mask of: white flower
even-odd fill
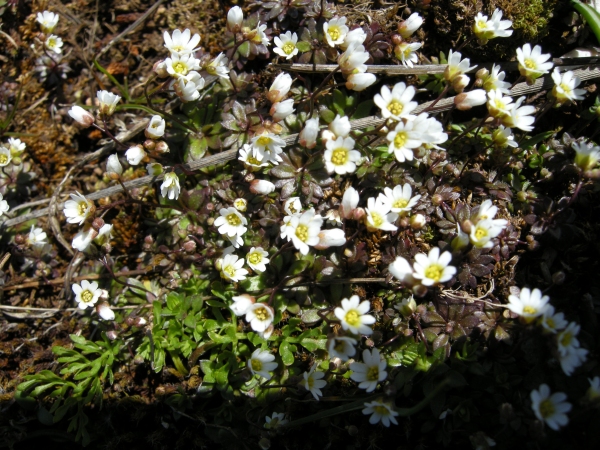
[[[481,69],[485,74],[481,79],[481,86],[485,91],[489,92],[495,90],[497,90],[505,94],[509,94],[511,84],[503,81],[506,75],[505,72],[501,71],[501,67],[494,64],[490,73],[485,69]]]
[[[248,203],[246,199],[242,198],[238,198],[233,201],[233,205],[238,211],[243,212],[247,211],[247,207]]]
[[[292,84],[292,77],[288,73],[282,72],[276,77],[271,86],[267,94],[267,98],[273,103],[279,102],[283,100],[289,92]]]
[[[118,178],[122,175],[123,168],[120,162],[117,154],[113,154],[108,157],[106,165],[106,174],[111,177]]]
[[[125,153],[126,158],[129,164],[134,166],[139,164],[143,160],[146,155],[145,151],[141,145],[135,145],[137,146],[130,147]]]
[[[104,224],[98,231],[98,233],[94,239],[95,242],[100,245],[104,245],[105,243],[109,243],[111,238],[112,238],[112,233],[113,225],[109,224]]]
[[[103,320],[105,320],[110,321],[115,319],[115,315],[114,312],[107,303],[101,303],[96,306],[96,311]]]
[[[350,29],[346,25],[346,17],[342,17],[340,18],[335,18],[323,24],[323,31],[327,42],[330,47],[334,47],[343,43]]]
[[[353,338],[344,336],[339,336],[333,335],[328,338],[327,344],[327,350],[329,354],[330,358],[338,357],[345,362],[356,354],[356,348],[357,340]]]
[[[588,350],[584,348],[577,347],[573,347],[564,355],[559,355],[559,361],[561,365],[562,370],[567,376],[571,376],[574,370],[585,362],[587,359]]]
[[[339,137],[343,137],[345,138],[349,136],[351,129],[350,119],[346,116],[341,117],[338,113],[333,121],[329,124],[328,129],[333,135],[334,140]]]
[[[552,429],[557,431],[559,428],[568,424],[568,416],[565,414],[571,410],[572,405],[564,400],[568,399],[565,393],[559,392],[552,394],[548,385],[542,384],[538,390],[533,390],[530,395],[533,410],[535,415],[539,420],[544,422]]]
[[[281,157],[279,155],[283,152],[283,148],[285,145],[285,141],[272,133],[265,132],[252,138],[251,143],[255,158],[261,161],[266,161],[275,164],[282,161]]]
[[[185,77],[180,77],[173,86],[176,94],[184,102],[189,102],[197,100],[200,96],[200,90],[204,88],[205,84],[204,78],[198,72],[192,72]]]
[[[59,20],[59,15],[49,11],[37,12],[36,20],[40,25],[42,29],[45,33],[51,33],[57,24]]]
[[[276,46],[273,50],[275,53],[287,59],[290,59],[300,52],[296,46],[298,39],[296,32],[292,34],[289,30],[286,33],[274,38],[274,41]]]
[[[421,134],[420,139],[423,143],[421,147],[429,148],[432,147],[439,148],[437,144],[441,144],[447,141],[448,135],[444,131],[443,125],[436,119],[432,117],[428,117],[427,113],[422,113],[417,116],[408,116],[407,118],[413,122],[414,122],[413,129]]]
[[[221,263],[221,275],[224,279],[229,280],[235,282],[240,281],[245,279],[248,272],[247,270],[243,268],[244,263],[244,259],[239,259],[236,255],[232,254],[227,254],[222,258]]]
[[[454,83],[457,78],[458,77],[473,69],[478,66],[470,66],[470,62],[469,57],[461,60],[462,56],[460,52],[454,52],[450,49],[448,56],[447,62],[447,66],[444,73],[444,78],[450,83]]]
[[[285,415],[282,413],[274,413],[273,412],[272,417],[266,416],[265,419],[266,424],[265,422],[264,428],[269,429],[275,429],[283,425],[287,424],[290,420],[285,419]]]
[[[73,248],[79,251],[84,252],[88,249],[91,244],[93,239],[97,232],[90,226],[88,225],[78,232],[74,237],[71,244]]]
[[[430,286],[448,281],[452,278],[456,272],[456,267],[448,265],[452,259],[451,253],[447,251],[440,255],[440,249],[434,246],[427,255],[420,253],[415,255],[414,272],[413,276],[417,279],[421,280],[421,283],[426,286]]]
[[[165,67],[167,71],[172,77],[177,78],[185,77],[192,73],[200,68],[200,61],[191,54],[172,54],[171,57],[165,59]]]
[[[341,321],[341,325],[343,329],[354,334],[360,334],[369,335],[373,333],[372,329],[369,325],[373,324],[376,320],[373,316],[366,314],[370,308],[370,303],[366,300],[360,303],[360,299],[356,294],[347,299],[342,299],[341,303],[341,307],[336,307],[334,311],[335,316]]]
[[[413,13],[404,21],[398,26],[398,32],[402,37],[403,39],[407,39],[419,28],[420,28],[423,23],[424,19],[417,13]]]
[[[390,204],[390,210],[395,213],[398,213],[410,211],[417,203],[421,197],[420,195],[412,196],[412,187],[408,182],[403,185],[396,185],[393,190],[388,187],[384,188],[384,195],[380,194],[383,202]]]
[[[181,190],[180,185],[179,178],[175,172],[169,172],[164,175],[163,182],[160,187],[162,196],[171,199],[178,199]]]
[[[5,147],[1,146],[0,147],[0,167],[4,167],[11,163],[12,157],[10,150]]]
[[[401,282],[410,285],[415,284],[415,279],[413,275],[413,269],[408,261],[404,258],[400,256],[397,256],[394,262],[391,263],[388,267],[388,271],[397,279]]]
[[[71,200],[66,201],[64,205],[64,213],[67,218],[67,222],[70,223],[82,224],[93,211],[95,209],[94,204],[78,192],[75,194],[70,194]]]
[[[480,12],[476,15],[473,27],[473,31],[481,45],[485,44],[489,40],[498,37],[508,37],[512,35],[513,31],[508,29],[512,26],[512,21],[508,20],[501,20],[502,16],[502,11],[496,8],[490,20],[488,20],[488,16],[484,15]]]
[[[251,171],[255,171],[261,168],[269,165],[269,160],[263,160],[263,155],[260,155],[261,160],[254,156],[254,152],[253,147],[249,144],[244,144],[239,151],[239,155],[238,159],[243,162],[246,168]]]
[[[600,160],[600,147],[594,146],[590,143],[578,142],[573,142],[572,147],[576,153],[575,157],[574,162],[581,170],[585,171],[593,169]]]
[[[145,133],[148,138],[153,139],[157,139],[163,136],[165,132],[165,126],[166,124],[164,119],[159,115],[154,115],[150,120],[146,128]]]
[[[172,37],[166,30],[163,35],[165,44],[164,45],[172,54],[179,55],[185,55],[194,52],[200,41],[200,35],[196,33],[191,38],[191,33],[189,29],[185,29],[182,33],[179,29],[173,30]]]
[[[257,374],[264,378],[268,380],[273,376],[268,372],[274,371],[278,365],[275,361],[275,356],[268,352],[260,349],[256,349],[252,354],[250,358],[247,363],[247,366],[253,375]]]
[[[299,197],[289,197],[284,203],[283,208],[286,213],[287,214],[291,216],[293,215],[300,214],[302,210],[302,207],[301,202]]]
[[[356,169],[356,162],[360,161],[361,157],[360,151],[354,150],[355,141],[349,137],[338,137],[335,141],[331,140],[327,141],[326,148],[324,155],[325,166],[329,174],[334,173],[334,172],[341,175],[348,173],[353,173]]]
[[[238,32],[241,28],[243,20],[243,13],[242,9],[238,6],[234,6],[228,11],[227,18],[227,29],[233,33]]]
[[[354,212],[358,205],[359,201],[359,196],[358,192],[354,188],[350,186],[344,193],[341,203],[339,207],[339,213],[342,218],[347,219],[353,219]]]
[[[112,115],[121,97],[105,90],[100,90],[96,92],[99,104],[99,113],[108,116]]]
[[[577,336],[580,330],[580,325],[575,322],[570,322],[566,328],[561,332],[557,336],[557,341],[558,351],[561,356],[564,356],[568,353],[574,348],[578,348],[580,346]]]
[[[275,185],[271,182],[266,180],[254,179],[250,184],[249,189],[252,193],[257,194],[267,195],[275,191]]]
[[[502,124],[508,127],[515,127],[527,132],[534,130],[532,125],[535,120],[535,118],[531,116],[535,111],[535,107],[530,105],[520,106],[525,99],[525,97],[520,97],[510,109],[508,115],[501,117]]]
[[[72,284],[72,289],[75,295],[75,299],[78,304],[78,307],[83,310],[89,306],[93,306],[98,300],[102,292],[101,289],[98,289],[98,283],[94,282],[90,282],[86,280],[83,280],[80,285],[76,283]]]
[[[341,246],[345,245],[347,241],[344,230],[337,228],[332,229],[323,230],[318,234],[319,242],[315,245],[315,249],[319,250],[323,250],[332,247]]]
[[[294,112],[294,99],[288,99],[283,101],[279,102],[273,104],[270,110],[270,113],[272,117],[274,122],[278,122],[284,119]]]
[[[287,237],[288,241],[292,241],[295,247],[304,255],[308,254],[309,246],[315,246],[319,241],[319,234],[322,225],[323,219],[320,215],[316,215],[314,208],[312,208],[299,215],[291,216],[288,222],[283,225],[281,230],[282,238]]]
[[[95,120],[92,114],[91,114],[80,106],[73,106],[69,109],[68,113],[75,121],[84,126],[87,127],[91,126]]]
[[[267,25],[265,24],[261,25],[259,20],[256,28],[255,28],[251,34],[252,34],[251,41],[257,44],[261,44],[265,46],[269,46],[270,45],[269,38],[264,32],[265,29],[266,31]]]
[[[391,405],[385,402],[378,400],[371,402],[365,402],[365,408],[361,411],[366,415],[371,414],[371,417],[369,419],[369,423],[373,424],[377,424],[381,421],[385,427],[389,427],[391,422],[396,425],[399,424],[395,418],[399,413],[396,411],[394,411]]]
[[[413,315],[417,308],[417,304],[412,295],[409,297],[404,298],[400,303],[394,305],[394,308],[400,312],[403,316],[408,318]]]
[[[10,152],[13,157],[18,157],[26,148],[26,144],[21,141],[20,139],[16,138],[9,138],[8,141],[8,148]]]
[[[487,99],[486,91],[482,89],[475,89],[468,92],[459,94],[455,97],[454,102],[457,109],[462,110],[467,110],[473,108],[471,107],[482,105],[486,103]]]
[[[364,63],[370,58],[370,54],[366,52],[364,46],[356,42],[354,42],[347,46],[347,50],[338,57],[338,63],[344,76],[348,76],[354,74],[366,72],[367,67]]]
[[[266,304],[262,303],[252,303],[246,310],[245,320],[249,323],[252,329],[257,332],[264,332],[272,324],[274,317],[274,312],[272,308]]]
[[[398,219],[398,214],[391,211],[391,206],[382,200],[381,195],[376,198],[369,198],[367,202],[367,207],[365,210],[366,215],[365,218],[368,229],[372,231],[377,229],[385,231],[396,231],[398,227],[392,224]]]
[[[391,91],[386,85],[382,86],[381,93],[374,96],[374,102],[381,110],[382,115],[384,119],[391,118],[397,121],[408,116],[418,105],[416,101],[411,101],[416,93],[414,86],[406,86],[404,82],[400,82],[394,85]]]
[[[413,149],[419,148],[423,142],[421,139],[422,134],[419,129],[417,129],[418,124],[413,120],[408,120],[407,122],[399,121],[394,130],[389,132],[386,137],[389,143],[388,148],[388,153],[393,153],[399,162],[412,161],[414,157]]]
[[[387,376],[387,372],[385,370],[387,366],[385,360],[381,360],[378,348],[373,348],[372,353],[368,350],[363,350],[363,363],[353,362],[349,367],[353,372],[350,377],[354,381],[359,382],[359,388],[364,389],[368,392],[372,392],[376,388],[378,383],[385,380]]]
[[[309,391],[317,401],[323,395],[321,389],[327,385],[326,381],[322,379],[325,375],[325,373],[321,371],[315,371],[317,364],[315,363],[308,372],[304,372],[303,375],[304,381],[301,383],[305,389]]]
[[[495,226],[494,222],[489,219],[477,221],[479,222],[471,228],[470,238],[470,242],[476,247],[481,248],[492,248],[495,244],[490,240],[496,237],[502,232],[503,228]]]
[[[251,305],[255,303],[255,298],[247,294],[243,294],[239,296],[233,296],[232,299],[234,303],[230,306],[230,308],[236,316],[240,316],[245,315],[248,309]]]
[[[581,83],[581,79],[574,75],[573,71],[567,71],[562,74],[559,72],[558,68],[555,68],[552,74],[552,78],[555,84],[552,90],[552,95],[557,99],[557,104],[561,104],[578,100],[583,100],[586,90],[582,89],[575,89]]]
[[[504,219],[494,219],[497,213],[498,207],[494,205],[491,200],[487,199],[480,204],[476,211],[475,217],[472,219],[474,223],[478,223],[480,221],[489,220],[493,219],[494,226],[501,228],[505,228],[508,224],[508,221]]]
[[[366,39],[367,36],[364,30],[360,27],[349,31],[346,35],[344,41],[340,46],[344,51],[352,44],[358,45],[362,45]]]
[[[542,294],[540,290],[536,288],[532,291],[528,288],[523,288],[520,292],[519,296],[513,295],[509,295],[509,303],[506,307],[514,313],[519,315],[526,320],[531,320],[536,317],[543,315],[548,307],[549,297]]]
[[[47,240],[47,235],[42,228],[37,228],[32,224],[27,240],[28,244],[34,247],[43,247],[47,243],[46,238]]]
[[[568,323],[564,317],[564,313],[555,313],[555,309],[552,305],[548,305],[541,319],[541,324],[543,328],[551,333],[555,334],[559,331],[567,327]]]
[[[409,43],[404,41],[394,46],[394,53],[397,59],[399,59],[403,65],[412,68],[414,64],[418,63],[419,59],[416,51],[421,48],[422,44],[420,43]]]
[[[487,105],[488,111],[493,117],[498,118],[502,118],[510,114],[510,111],[513,106],[513,99],[507,96],[503,96],[502,92],[497,89],[495,90],[491,90],[487,92],[487,98],[488,96]]]
[[[50,35],[49,35],[44,43],[45,47],[49,50],[54,52],[58,54],[62,53],[62,50],[63,42],[61,38],[52,34]]]
[[[552,56],[549,54],[541,54],[542,49],[538,44],[532,49],[530,44],[526,43],[523,47],[516,50],[519,70],[522,76],[526,77],[528,84],[532,84],[536,79],[545,74],[553,67],[553,62],[546,62]]]
[[[319,119],[308,119],[305,123],[303,128],[299,135],[299,144],[308,149],[311,149],[315,147],[319,131]]]
[[[209,64],[204,67],[204,70],[209,74],[221,78],[225,79],[229,79],[228,59],[224,53],[220,53],[219,55],[212,60]]]
[[[6,200],[4,200],[2,195],[0,192],[0,216],[1,216],[9,210],[10,208]]]
[[[377,79],[375,75],[371,73],[358,73],[356,74],[352,74],[347,77],[345,85],[347,89],[355,91],[360,92],[375,83]]]
[[[155,177],[163,173],[163,168],[162,164],[158,163],[148,163],[146,166],[146,170],[149,176]]]
[[[246,256],[246,261],[249,267],[250,267],[256,272],[260,273],[266,271],[266,265],[271,261],[268,257],[269,253],[261,247],[252,247]]]
[[[247,224],[247,219],[243,216],[233,207],[221,208],[220,211],[221,216],[214,220],[214,224],[218,229],[219,233],[232,238],[243,235],[247,230],[246,226]]]
[[[514,148],[518,147],[518,143],[514,139],[511,128],[506,128],[502,125],[501,125],[492,132],[492,140],[495,147],[500,148],[512,147]]]

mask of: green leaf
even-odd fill
[[[292,349],[296,350],[293,346],[286,341],[284,341],[280,344],[279,351],[280,355],[284,364],[284,365],[289,366],[293,364],[294,362],[294,357]]]
[[[300,340],[300,344],[308,350],[312,352],[316,351],[318,349],[325,350],[326,348],[327,339],[319,339],[308,338]]]
[[[312,50],[312,46],[309,42],[303,41],[298,41],[296,45],[299,51],[303,53]]]
[[[592,30],[600,44],[600,13],[594,8],[577,0],[571,0],[572,5],[574,9],[582,15]]]

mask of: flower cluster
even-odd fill
[[[405,20],[398,25],[398,35],[394,36],[392,39],[395,45],[394,48],[394,54],[399,61],[404,65],[408,67],[413,67],[414,64],[418,63],[419,58],[416,52],[422,47],[422,43],[418,42],[412,42],[409,40],[412,36],[420,27],[423,23],[424,19],[417,13],[413,13]]]

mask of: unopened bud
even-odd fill
[[[444,201],[442,196],[439,194],[434,194],[432,197],[432,203],[437,206],[441,205],[443,202]]]
[[[162,141],[157,141],[155,147],[155,151],[161,153],[168,153],[170,150],[168,144],[164,141],[160,140]]]
[[[144,141],[143,145],[146,150],[151,151],[155,149],[156,145],[156,141],[149,139],[148,139]]]
[[[250,184],[250,188],[249,188],[252,193],[257,194],[267,195],[274,192],[275,188],[274,184],[266,180],[262,180],[254,179]]]
[[[426,224],[426,219],[424,215],[418,213],[410,217],[410,225],[413,230],[419,230],[425,226]]]
[[[457,76],[452,80],[452,86],[454,90],[458,93],[462,93],[464,89],[469,85],[470,79],[467,75],[463,74],[461,74]]]
[[[184,250],[189,253],[191,253],[195,251],[196,247],[196,242],[192,240],[185,242],[183,245]]]
[[[155,63],[153,67],[153,70],[159,78],[165,78],[169,76],[169,74],[167,70],[165,61],[164,60],[160,60]]]
[[[104,220],[102,218],[98,217],[97,217],[93,220],[92,225],[92,226],[95,230],[99,231],[105,224]]]
[[[454,99],[454,103],[457,109],[462,110],[467,110],[473,107],[485,104],[487,100],[487,95],[485,90],[481,89],[476,89],[465,93],[461,93],[457,95]]]

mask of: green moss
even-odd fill
[[[554,7],[558,0],[496,0],[494,6],[500,8],[503,12],[505,16],[513,21],[513,29],[520,33],[522,38],[528,41],[536,41],[548,34],[550,20],[553,16]]]

